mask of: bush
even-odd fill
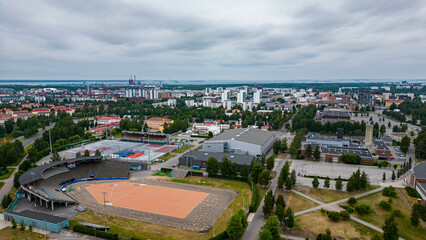
[[[380,207],[385,210],[390,210],[391,208],[392,207],[390,202],[383,200],[379,203],[379,205]]]
[[[389,187],[385,187],[383,190],[382,194],[385,196],[392,197],[396,197],[396,192],[394,188],[395,187],[390,186]]]
[[[349,220],[350,218],[350,213],[346,210],[344,211],[342,211],[339,213],[341,218],[344,220]]]
[[[94,236],[94,235],[96,231],[96,236],[102,238],[114,240],[118,240],[119,239],[118,234],[109,233],[104,231],[96,230],[93,229],[79,224],[75,225],[74,224],[73,231],[81,233],[88,235]]]
[[[354,211],[354,209],[352,207],[348,206],[342,206],[342,208],[343,208],[350,213],[353,213]]]
[[[224,240],[228,239],[228,236],[227,231],[223,231],[225,232],[222,232],[211,238],[208,240]]]
[[[355,207],[355,211],[360,214],[363,215],[369,214],[371,211],[371,206],[367,204],[361,203],[363,204],[360,204]]]
[[[417,198],[421,198],[420,194],[413,188],[409,187],[405,187],[405,189],[407,192],[407,193],[410,197]]]
[[[353,197],[350,197],[348,201],[348,204],[352,206],[356,205],[357,204],[357,200]]]
[[[338,222],[340,218],[340,214],[338,212],[332,211],[328,211],[327,214],[330,219],[335,222]]]
[[[345,163],[356,164],[360,164],[362,159],[361,158],[359,155],[349,154],[342,154],[341,159],[341,161]]]
[[[392,215],[396,217],[403,217],[403,216],[402,212],[398,209],[394,209],[392,212]]]

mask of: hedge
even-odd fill
[[[220,175],[216,175],[214,176],[210,176],[208,177],[215,178],[228,180],[232,180],[239,181],[248,182],[248,178],[247,177],[233,176],[226,176]]]
[[[209,239],[210,240],[224,240],[228,239],[229,236],[228,235],[226,230]]]
[[[249,211],[252,212],[256,212],[260,204],[261,198],[260,200],[260,195],[258,191],[257,186],[254,184],[253,183],[251,179],[249,177],[248,182],[249,184],[253,190],[252,196],[252,200],[250,205],[249,206]]]
[[[209,138],[209,136],[201,135],[191,135],[191,137],[204,138]]]
[[[94,236],[96,231],[96,237],[98,237],[106,239],[117,240],[119,239],[118,234],[109,233],[104,231],[97,230],[78,224],[73,226],[73,231],[81,233],[88,235]]]
[[[417,198],[421,198],[420,194],[413,188],[409,187],[405,187],[405,189],[410,197]]]

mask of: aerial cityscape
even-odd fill
[[[0,0],[0,188],[1,210],[0,239],[143,239],[212,240],[347,239],[426,240],[426,129],[426,3],[421,1],[330,1],[326,4],[313,1],[202,1],[198,2],[184,1],[8,1]]]

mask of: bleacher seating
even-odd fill
[[[41,179],[35,182],[33,191],[49,199],[55,199],[55,201],[60,201],[75,202],[75,200],[62,192],[61,187],[66,182],[81,179],[91,178],[92,173],[95,178],[105,178],[124,177],[128,177],[130,167],[130,163],[125,163],[106,160],[93,162],[77,164],[75,168],[68,168],[64,166],[46,170],[43,174],[44,179]]]

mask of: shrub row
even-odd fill
[[[420,194],[413,188],[409,187],[405,187],[405,189],[410,197],[417,198],[421,198]]]
[[[226,230],[222,232],[213,237],[212,237],[208,240],[225,240],[229,238],[229,237]]]
[[[104,231],[96,230],[92,228],[87,227],[79,224],[73,226],[73,231],[81,233],[88,235],[94,236],[96,231],[96,236],[102,238],[106,239],[117,240],[119,239],[118,234],[109,233]]]
[[[261,198],[260,200],[260,195],[258,191],[257,186],[254,184],[253,183],[251,179],[249,179],[249,184],[252,188],[253,189],[252,198],[251,205],[250,203],[249,210],[251,212],[256,212],[260,204]]]
[[[226,176],[220,175],[216,175],[214,176],[210,176],[208,177],[215,178],[228,180],[232,180],[239,181],[248,182],[248,178],[247,177],[235,176]]]

